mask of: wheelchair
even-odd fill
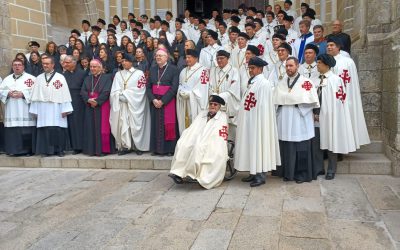
[[[238,173],[236,169],[234,167],[234,153],[235,143],[233,140],[229,140],[227,141],[228,145],[228,157],[225,177],[224,176],[224,181],[229,181],[233,179],[237,174]]]

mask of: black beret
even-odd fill
[[[70,33],[75,33],[79,36],[81,36],[81,34],[79,30],[75,29],[73,29],[73,31],[72,29]]]
[[[260,24],[261,27],[265,26],[264,25],[262,20],[258,18],[255,18],[253,22],[256,23]]]
[[[226,52],[228,51],[223,50],[219,50],[218,52],[217,50],[216,56],[218,57],[219,56],[223,56],[229,58],[230,57],[230,53]]]
[[[218,24],[221,25],[225,27],[226,28],[227,28],[227,24],[223,21]]]
[[[315,19],[315,14],[316,14],[314,10],[310,9],[308,9],[302,16],[303,18],[307,16],[308,17],[312,18],[310,19]]]
[[[293,16],[285,15],[283,19],[284,20],[289,22],[293,22],[294,20]]]
[[[96,31],[100,32],[101,30],[101,28],[96,25],[92,26],[91,27],[92,31]]]
[[[231,11],[230,9],[225,9],[224,8],[223,13],[229,13],[230,15]]]
[[[288,30],[286,28],[282,27],[278,28],[275,32],[275,33],[283,35],[286,37],[288,34]]]
[[[335,43],[338,47],[342,47],[342,43],[341,42],[338,38],[334,37],[328,37],[327,42],[328,43],[333,42],[331,43]]]
[[[171,27],[170,26],[169,22],[164,20],[164,21],[161,22],[161,25],[166,25],[167,27]]]
[[[287,0],[285,0],[284,4],[285,3],[286,3],[290,5],[294,4],[291,2],[293,1]]]
[[[154,23],[156,21],[152,18],[150,18],[149,23]]]
[[[207,25],[205,21],[202,19],[200,19],[199,22],[199,24]]]
[[[286,43],[282,43],[278,48],[283,48],[287,50],[290,56],[292,53],[292,48],[289,44],[285,42]]]
[[[145,33],[146,37],[150,37],[151,36],[149,32],[146,30],[140,30],[140,33]]]
[[[255,18],[251,16],[247,16],[246,18],[246,22],[247,20],[251,20],[252,23],[254,19]]]
[[[208,33],[214,40],[218,40],[218,33],[212,30],[208,30]]]
[[[238,15],[239,13],[240,12],[236,9],[232,9],[231,12],[231,14],[234,14]]]
[[[112,29],[116,30],[116,26],[114,24],[110,23],[109,25],[108,23],[108,28],[112,28]]]
[[[306,7],[308,10],[309,6],[308,4],[303,2],[302,4],[301,2],[301,7]]]
[[[248,66],[253,65],[257,67],[263,67],[268,65],[269,64],[260,58],[258,57],[254,57],[250,59],[248,65],[250,65]]]
[[[238,37],[242,37],[246,39],[246,40],[250,40],[250,37],[244,32],[240,32],[238,36]]]
[[[148,16],[145,14],[143,14],[139,17],[148,19]]]
[[[310,43],[305,46],[305,50],[310,49],[314,50],[317,55],[319,53],[319,49],[318,46],[317,46],[314,44]]]
[[[249,26],[253,28],[254,29],[255,28],[255,24],[253,23],[247,23],[246,22],[245,27],[249,27]]]
[[[134,58],[131,54],[125,53],[123,53],[123,58],[121,59],[126,60],[132,63],[134,62]]]
[[[29,47],[35,46],[39,48],[40,46],[40,44],[38,42],[34,41],[30,41],[28,44]]]
[[[140,34],[140,30],[136,28],[135,28],[131,30],[132,33],[135,32],[138,34]]]
[[[99,18],[97,21],[99,23],[103,23],[101,24],[106,25],[105,19],[104,21],[103,19]]]
[[[332,56],[328,54],[322,54],[317,57],[317,62],[318,60],[320,61],[331,68],[332,68],[336,65],[336,61],[333,56]]]
[[[89,25],[90,26],[91,25],[89,21],[87,20],[82,20],[82,25],[85,24]]]
[[[236,23],[240,23],[241,19],[237,16],[232,16],[231,18],[231,22],[232,21]]]
[[[135,23],[136,24],[137,23],[135,19],[134,20],[133,18],[129,20],[129,23]]]
[[[231,26],[229,29],[229,33],[235,33],[239,34],[240,32],[239,28],[238,28],[235,26]]]
[[[155,17],[154,15],[154,21],[157,21],[161,22],[162,21],[160,16],[156,15]]]
[[[279,33],[275,33],[272,37],[272,39],[277,38],[284,41],[286,40],[286,38],[283,34]]]
[[[136,22],[136,26],[138,26],[142,28],[143,28],[143,23],[139,22]]]
[[[107,28],[107,33],[112,32],[110,33],[116,34],[116,33],[115,29],[110,29],[112,28],[108,29]]]
[[[176,18],[175,21],[176,22],[178,22],[182,24],[185,23],[184,19],[180,18]]]
[[[193,49],[187,49],[186,51],[186,55],[192,56],[198,58],[199,56],[199,52],[197,50]]]
[[[133,16],[134,19],[135,17],[134,13],[130,12],[129,11],[128,16]]]
[[[248,10],[253,11],[255,14],[257,11],[258,10],[254,7],[249,7]]]
[[[212,102],[218,103],[222,105],[225,105],[225,102],[223,98],[217,95],[210,95],[209,100],[210,104]]]
[[[252,53],[257,56],[261,55],[260,54],[260,51],[259,50],[256,46],[252,45],[248,45],[246,50],[250,51]]]

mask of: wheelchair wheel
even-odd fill
[[[229,158],[227,162],[226,173],[224,179],[224,181],[228,181],[233,179],[237,174],[237,170],[235,169],[233,165],[234,159],[234,149],[235,145],[233,141],[229,140],[228,141],[228,154]]]

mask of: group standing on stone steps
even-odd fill
[[[315,11],[305,3],[301,3],[301,16],[297,17],[288,0],[283,5],[265,6],[265,11],[243,5],[233,10],[213,10],[210,16],[201,17],[185,9],[185,15],[174,20],[171,12],[167,12],[164,21],[158,15],[148,21],[147,14],[136,18],[132,12],[128,16],[129,24],[116,15],[105,31],[106,22],[100,18],[94,27],[86,20],[82,20],[82,32],[73,28],[67,44],[58,46],[53,42],[47,43],[45,53],[39,53],[40,44],[34,41],[29,42],[29,54],[18,53],[11,64],[11,73],[0,84],[1,115],[3,119],[0,129],[0,150],[11,156],[40,155],[44,156],[57,155],[61,157],[67,152],[97,156],[116,153],[123,155],[133,151],[139,154],[150,151],[152,155],[173,156],[170,176],[174,182],[196,181],[206,189],[222,184],[228,157],[227,140],[235,141],[234,168],[239,171],[249,171],[249,176],[241,180],[253,187],[265,184],[267,171],[285,181],[308,182],[325,173],[323,152],[327,152],[328,164],[325,178],[329,180],[335,177],[338,154],[347,154],[370,142],[363,112],[356,66],[350,55],[351,39],[342,30],[341,21],[333,21],[331,35],[323,36],[324,28],[315,17]]]

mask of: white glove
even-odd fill
[[[185,99],[189,99],[190,96],[189,93],[188,93],[184,91],[180,91],[179,93],[182,98]]]
[[[129,102],[128,101],[126,97],[122,94],[120,94],[119,97],[119,101],[125,103]]]

